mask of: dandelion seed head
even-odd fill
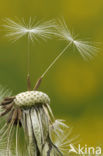
[[[4,142],[4,147],[6,154],[9,153],[9,154],[15,151],[17,153],[14,155],[18,155],[20,153],[19,146],[21,140],[20,135],[20,131],[23,132],[24,136],[28,138],[23,140],[22,139],[22,144],[26,146],[24,148],[28,156],[30,152],[34,155],[37,155],[39,149],[40,154],[47,155],[48,152],[51,147],[52,149],[50,152],[51,155],[55,153],[55,154],[60,155],[68,154],[68,148],[73,141],[74,137],[73,139],[69,138],[71,132],[68,126],[66,125],[64,120],[60,120],[60,119],[55,120],[51,109],[49,103],[50,103],[50,99],[47,94],[44,93],[39,91],[27,91],[18,94],[15,96],[11,97],[7,97],[2,101],[1,106],[3,110],[1,114],[0,115],[4,120],[5,118],[4,122],[1,127],[0,132],[0,141],[2,144],[2,146]],[[13,138],[16,137],[16,141],[14,145],[13,143]],[[0,146],[1,147],[0,152],[2,149],[2,147]]]
[[[56,154],[61,155],[61,153],[57,147],[52,143],[49,133],[49,128],[50,124],[54,118],[52,114],[52,111],[49,105],[50,100],[47,94],[44,93],[39,91],[28,91],[21,93],[13,97],[9,97],[5,98],[4,99],[1,104],[2,109],[3,107],[3,111],[0,115],[4,120],[5,117],[5,120],[1,127],[0,132],[0,141],[3,145],[4,140],[5,142],[5,146],[4,148],[7,156],[7,152],[11,155],[10,153],[16,152],[15,156],[16,155],[20,155],[21,153],[20,148],[19,150],[19,145],[21,141],[20,135],[20,131],[24,134],[22,135],[28,139],[23,139],[22,137],[22,144],[25,145],[24,148],[28,156],[31,152],[34,155],[38,155],[38,151],[40,154],[40,156],[43,152],[43,155],[47,155],[49,149],[52,148],[53,153],[58,153]],[[13,144],[14,138],[15,137],[16,137],[15,144]],[[32,101],[32,107],[27,107],[30,106],[30,105]],[[63,125],[59,119],[59,123]],[[25,108],[21,107],[25,105]],[[36,105],[34,104],[37,103]]]
[[[15,101],[14,99],[15,105],[16,105],[20,107],[25,106],[33,106],[38,103],[48,103],[49,104],[50,103],[50,99],[47,94],[44,93],[39,91],[28,91],[21,93],[16,96]]]

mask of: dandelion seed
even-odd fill
[[[93,45],[91,42],[81,40],[77,39],[75,38],[77,38],[75,34],[74,36],[73,33],[71,33],[66,24],[64,20],[61,21],[60,19],[57,25],[56,30],[57,32],[54,34],[57,36],[62,40],[66,41],[67,43],[66,47],[61,51],[51,63],[43,73],[40,78],[41,80],[48,72],[58,60],[66,51],[67,49],[71,47],[71,45],[74,45],[75,46],[77,50],[83,58],[84,59],[86,60],[92,58],[97,54],[98,50],[98,48],[94,46]]]
[[[9,18],[5,18],[4,20],[5,24],[3,26],[6,30],[7,31],[6,36],[7,37],[12,41],[14,42],[22,37],[26,35],[28,35],[28,39],[32,41],[36,40],[37,42],[40,39],[45,40],[52,37],[52,34],[54,34],[53,28],[56,26],[55,23],[55,21],[53,20],[41,22],[41,21],[32,20],[31,17],[28,22],[28,23],[23,19],[19,20],[19,18],[17,22],[14,21]]]
[[[23,37],[23,36],[27,36],[28,41],[27,46],[28,44],[27,57],[27,78],[29,85],[28,91],[29,89],[30,91],[30,41],[39,41],[41,39],[45,41],[48,39],[50,39],[55,32],[54,31],[54,27],[56,27],[55,21],[54,20],[44,21],[44,22],[33,20],[30,18],[28,22],[28,24],[24,19],[20,20],[18,19],[17,23],[9,18],[5,18],[4,20],[5,24],[2,26],[4,27],[6,31],[6,35],[5,36],[10,39],[10,41],[14,42]]]
[[[64,20],[58,20],[58,25],[57,29],[58,33],[58,37],[62,40],[64,40],[68,42],[69,43],[73,44],[77,49],[80,54],[84,59],[89,58],[87,59],[91,58],[97,54],[98,50],[98,48],[92,45],[94,44],[88,41],[84,41],[79,39],[77,39],[77,35],[76,35],[72,32],[70,31]]]

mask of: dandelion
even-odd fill
[[[47,94],[43,93],[44,92],[37,91],[39,84],[36,84],[34,90],[31,89],[31,85],[30,80],[28,75],[28,91],[20,93],[15,96],[11,97],[7,97],[1,102],[1,106],[2,111],[0,115],[1,118],[5,120],[0,132],[1,138],[0,137],[0,142],[4,142],[3,149],[4,155],[9,156],[14,155],[19,156],[25,149],[25,156],[37,156],[41,155],[43,156],[47,156],[51,155],[52,156],[58,156],[63,155],[63,152],[59,148],[54,141],[54,139],[53,134],[59,138],[57,139],[60,139],[60,135],[58,131],[58,130],[63,133],[63,127],[67,128],[69,127],[65,124],[64,124],[62,120],[55,120],[54,116],[50,107],[50,99]],[[14,21],[10,19],[6,18],[5,20],[6,24],[4,25],[5,29],[6,27],[7,33],[6,37],[8,37],[12,40],[15,41],[26,35],[28,36],[28,41],[30,40],[32,41],[40,39],[46,40],[46,39],[50,38],[53,33],[56,34],[51,28],[55,28],[55,24],[51,21],[48,21],[41,24],[40,22],[33,24],[30,17],[30,19],[29,23],[27,26],[24,20],[20,21],[17,23]],[[22,144],[24,145],[20,151],[20,130],[23,134],[24,138],[22,136]],[[29,50],[28,48],[28,63],[29,61]],[[28,73],[29,75],[29,71],[28,69]],[[15,143],[14,145],[14,141],[15,139]]]
[[[61,156],[68,155],[69,153],[68,147],[74,147],[74,143],[75,138],[69,139],[71,132],[69,128],[64,122],[64,120],[59,120],[55,119],[50,106],[50,99],[48,95],[42,92],[37,90],[43,78],[47,73],[50,69],[69,47],[72,44],[74,44],[82,56],[87,56],[91,55],[91,50],[97,50],[92,46],[91,46],[86,42],[75,40],[72,36],[65,23],[61,23],[55,27],[55,23],[55,22],[48,21],[43,23],[39,22],[35,23],[30,20],[28,26],[23,19],[17,23],[10,19],[6,18],[4,27],[6,28],[8,32],[6,36],[10,38],[15,41],[26,35],[28,36],[28,40],[35,41],[39,39],[43,39],[44,40],[50,38],[53,34],[58,36],[62,39],[67,41],[68,43],[66,47],[63,50],[54,60],[48,67],[44,72],[36,83],[34,89],[31,88],[31,84],[30,80],[29,75],[27,80],[28,87],[28,91],[23,92],[16,95],[12,96],[5,97],[0,106],[1,111],[0,118],[4,122],[1,124],[0,135],[0,151],[3,155],[8,156],[37,156]],[[29,48],[28,50],[28,63],[29,61]],[[27,73],[29,74],[29,69]],[[55,28],[55,31],[53,29]]]

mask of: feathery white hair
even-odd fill
[[[65,156],[69,154],[69,149],[71,145],[75,148],[75,141],[79,140],[78,139],[78,136],[76,136],[72,138],[71,139],[72,128],[68,127],[69,126],[65,124],[65,120],[62,120],[58,119],[54,121],[50,127],[50,134],[53,142],[56,146],[61,151],[64,156],[65,154]]]
[[[12,92],[9,88],[8,90],[7,87],[2,87],[4,86],[0,85],[0,104],[1,102],[2,101],[4,97],[9,96],[11,96]]]
[[[20,20],[21,19],[17,19],[17,22],[9,18],[5,18],[4,20],[5,24],[3,26],[7,32],[8,33],[4,36],[11,38],[9,39],[14,42],[22,37],[26,35],[28,35],[28,38],[32,41],[36,40],[37,42],[39,38],[40,39],[45,40],[51,38],[52,34],[54,34],[54,32],[53,28],[56,27],[55,21],[54,20],[44,21],[36,21],[36,19],[32,20],[32,18],[29,18],[28,22],[26,22],[26,20],[24,18]]]
[[[89,59],[90,57],[90,59],[97,54],[98,50],[98,48],[94,46],[92,42],[82,40],[78,39],[77,40],[77,35],[73,35],[75,34],[69,30],[68,25],[67,27],[65,20],[64,22],[64,18],[63,20],[58,19],[57,21],[58,25],[57,23],[58,27],[57,25],[58,37],[62,40],[63,40],[67,41],[69,45],[73,44],[76,48],[80,54],[84,59]]]

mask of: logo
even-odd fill
[[[80,146],[82,145],[78,144],[78,147],[73,146],[75,145],[70,144],[69,154],[70,153],[81,154],[85,154],[89,155],[92,154],[97,155],[101,155],[102,153],[102,148],[100,146],[96,147],[90,147],[85,144],[85,146]]]

